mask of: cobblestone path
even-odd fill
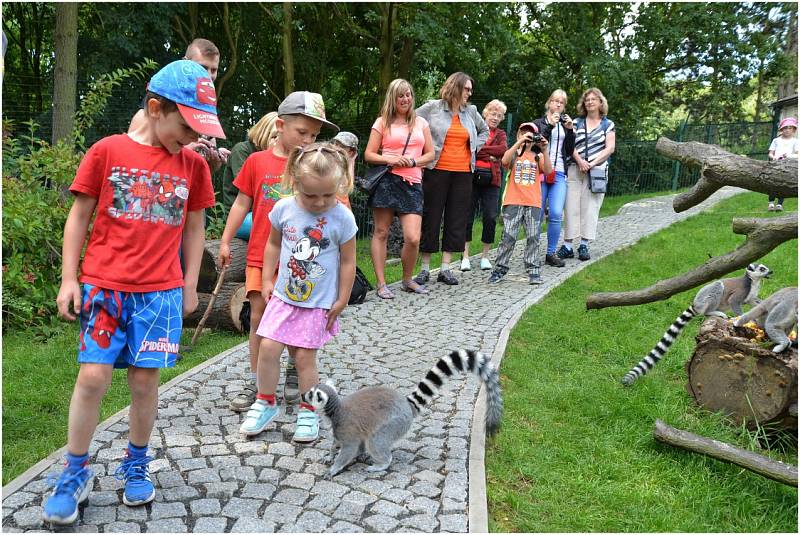
[[[58,531],[99,532],[461,532],[486,530],[486,515],[482,481],[468,481],[471,473],[482,474],[482,466],[470,466],[471,426],[479,386],[472,376],[449,382],[432,405],[417,418],[405,440],[398,442],[389,472],[365,473],[363,464],[356,463],[330,481],[321,478],[328,467],[320,462],[330,445],[330,426],[324,423],[320,440],[310,446],[291,443],[296,408],[289,406],[269,430],[249,440],[238,433],[243,416],[228,410],[228,401],[242,386],[248,359],[245,343],[213,358],[160,388],[159,412],[151,442],[151,472],[157,484],[156,501],[142,508],[121,505],[122,483],[112,476],[127,444],[127,418],[124,411],[101,424],[90,449],[90,464],[96,475],[93,491],[74,525]],[[510,273],[501,284],[490,287],[473,258],[473,272],[455,272],[462,284],[452,287],[433,283],[430,295],[407,294],[392,284],[396,298],[385,302],[371,292],[365,304],[347,308],[342,318],[342,333],[324,348],[319,357],[321,377],[333,379],[344,395],[367,385],[387,384],[409,393],[438,358],[457,348],[475,348],[497,359],[503,352],[508,331],[521,312],[575,272],[591,263],[569,260],[566,268],[543,267],[544,285],[529,286],[522,267],[522,242],[516,246]],[[643,200],[626,206],[619,214],[599,221],[598,240],[591,245],[592,262],[740,191],[726,187],[698,207],[681,214],[673,213],[670,196]],[[48,474],[61,469],[63,450],[58,451],[3,488],[2,525],[5,532],[49,530],[41,521],[41,504]]]

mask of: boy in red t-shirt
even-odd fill
[[[543,136],[539,135],[538,128],[533,122],[521,124],[518,130],[516,143],[506,151],[501,160],[502,165],[510,170],[502,201],[503,234],[498,249],[495,267],[488,280],[488,284],[495,284],[501,281],[509,269],[508,265],[515,245],[520,225],[524,226],[526,237],[524,262],[530,284],[542,284],[538,251],[541,217],[541,175],[553,172],[547,149],[548,142]]]
[[[260,339],[256,333],[266,305],[261,293],[263,263],[266,245],[271,228],[269,213],[283,194],[280,184],[289,154],[294,147],[304,147],[314,142],[323,125],[339,130],[337,126],[326,120],[324,103],[320,94],[304,91],[292,92],[279,106],[276,126],[278,133],[274,146],[252,154],[246,160],[234,182],[239,192],[229,212],[219,249],[219,260],[221,267],[231,263],[230,243],[252,206],[252,227],[247,251],[245,288],[250,307],[250,331],[249,335],[250,377],[243,388],[230,403],[231,410],[238,412],[248,411],[255,401],[257,392],[256,377]],[[284,388],[284,399],[290,403],[296,401],[299,397],[296,368],[290,363]]]
[[[106,137],[93,145],[82,160],[70,189],[75,196],[64,230],[62,281],[57,300],[60,317],[69,320],[81,319],[78,356],[80,368],[70,403],[66,466],[43,505],[43,519],[54,524],[70,524],[78,517],[78,504],[88,497],[94,473],[87,468],[89,446],[98,421],[100,403],[111,381],[113,368],[126,368],[131,392],[129,444],[116,475],[125,481],[123,501],[127,505],[141,505],[152,501],[156,493],[148,472],[147,448],[157,412],[159,369],[176,364],[183,317],[198,306],[196,287],[204,241],[204,209],[214,205],[214,194],[208,167],[201,156],[183,146],[196,141],[199,134],[225,137],[216,115],[215,87],[204,68],[192,61],[180,60],[163,67],[150,81],[146,101],[147,121],[130,133]],[[93,214],[94,221],[78,279],[79,260]],[[186,273],[181,272],[178,251],[182,247]]]

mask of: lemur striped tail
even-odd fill
[[[430,370],[411,395],[406,397],[416,414],[433,399],[445,380],[452,377],[457,373],[471,372],[480,378],[486,386],[487,409],[486,414],[486,429],[487,435],[494,435],[499,429],[503,413],[503,403],[498,373],[490,361],[482,353],[469,350],[457,350],[440,359]]]
[[[660,340],[644,359],[643,359],[635,366],[622,378],[622,382],[625,386],[629,386],[639,378],[652,370],[667,352],[677,337],[689,322],[696,314],[694,307],[690,305],[670,326]]]

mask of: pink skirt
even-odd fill
[[[327,310],[319,308],[304,308],[291,305],[273,296],[268,302],[257,331],[257,335],[291,346],[312,349],[319,349],[339,332],[339,326],[338,317],[334,322],[329,332],[326,328],[327,322]]]

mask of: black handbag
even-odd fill
[[[391,171],[391,166],[385,165],[378,165],[368,169],[362,182],[361,186],[368,194],[372,195],[380,182],[386,174],[386,173]],[[410,138],[413,129],[409,129],[409,133],[406,140],[401,156],[405,154]]]
[[[479,186],[490,186],[492,182],[492,173],[491,168],[486,168],[476,167],[476,170],[474,174],[474,185]]]
[[[350,305],[363,304],[368,292],[372,290],[373,288],[369,281],[361,270],[356,265],[356,273],[350,297],[348,303]]]

